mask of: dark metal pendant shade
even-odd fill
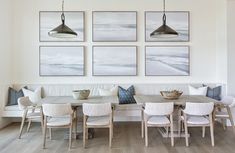
[[[161,26],[154,31],[150,34],[150,37],[155,38],[168,38],[177,37],[178,35],[178,33],[173,29],[166,24],[166,20],[165,7],[165,0],[162,2],[164,2],[163,11],[163,19],[162,17],[163,22],[162,26]]]
[[[77,37],[77,33],[70,29],[69,27],[62,23],[62,24],[57,27],[49,32],[48,33],[51,37],[62,38],[73,38]]]
[[[75,32],[71,29],[65,24],[64,6],[64,0],[62,2],[62,11],[61,18],[62,24],[55,28],[49,32],[48,33],[49,36],[57,38],[73,38],[77,37],[77,33]]]
[[[150,37],[155,38],[166,38],[177,37],[178,35],[178,33],[170,27],[168,25],[164,24],[150,34]]]

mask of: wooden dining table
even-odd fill
[[[219,104],[220,102],[216,100],[205,96],[195,95],[183,95],[177,99],[171,100],[163,98],[161,95],[135,95],[134,97],[138,105],[139,104],[144,104],[148,102],[154,102],[152,103],[157,102],[157,103],[162,102],[173,102],[175,106],[176,105],[179,106],[183,106],[187,103],[185,102],[194,102],[203,103],[212,102],[216,104]]]

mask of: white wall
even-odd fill
[[[228,66],[228,94],[231,95],[235,96],[235,58],[234,60],[235,56],[235,22],[234,18],[235,10],[235,1],[233,0],[229,0],[228,3],[228,8],[227,12],[228,16],[228,28],[227,26],[228,32]]]
[[[12,59],[11,44],[12,43],[11,36],[11,3],[12,5],[11,0],[1,0],[0,11],[0,18],[1,22],[0,27],[0,128],[4,127],[8,122],[9,124],[8,120],[4,119],[1,118],[1,113],[5,105],[7,94],[7,87],[11,84],[12,78],[12,62],[11,57]]]
[[[225,82],[223,77],[218,78],[217,75],[220,70],[225,69],[220,67],[221,64],[216,64],[217,58],[216,43],[218,42],[216,29],[218,29],[217,25],[216,14],[217,8],[214,0],[187,0],[167,1],[167,10],[172,11],[183,10],[190,11],[191,19],[190,25],[191,31],[191,41],[184,43],[144,43],[144,11],[153,10],[159,11],[162,10],[162,0],[78,0],[65,0],[65,10],[71,10],[86,11],[86,42],[82,43],[39,43],[39,11],[52,11],[60,10],[61,6],[61,0],[14,0],[14,22],[13,26],[14,34],[13,48],[14,52],[14,58],[13,62],[14,66],[14,77],[13,82],[16,83],[94,83],[176,83],[206,83]],[[86,65],[86,77],[39,77],[39,46],[42,45],[86,45]],[[92,77],[91,54],[92,45],[107,45],[136,45],[139,47],[138,76],[134,77]],[[144,45],[170,45],[190,45],[191,49],[191,76],[181,77],[144,77]],[[92,43],[92,35],[91,31],[92,23],[92,10],[117,11],[138,11],[138,42],[128,43]],[[210,9],[208,12],[208,5]]]

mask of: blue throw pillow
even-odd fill
[[[220,86],[216,86],[218,87],[212,88],[208,87],[207,93],[207,97],[220,101],[221,99],[221,95],[222,87]],[[204,85],[202,86],[208,86],[206,85],[202,84]]]
[[[136,102],[134,98],[135,92],[134,86],[129,87],[127,90],[119,86],[118,89],[119,87],[118,97],[119,95],[119,104],[135,104]]]
[[[7,106],[18,105],[18,98],[23,97],[24,97],[24,93],[23,93],[22,89],[18,91],[17,91],[14,89],[10,87],[9,86],[8,93],[8,101]],[[23,87],[26,88],[27,90],[27,87]]]

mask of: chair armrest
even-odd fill
[[[230,108],[235,107],[235,98],[233,101],[229,106]]]

